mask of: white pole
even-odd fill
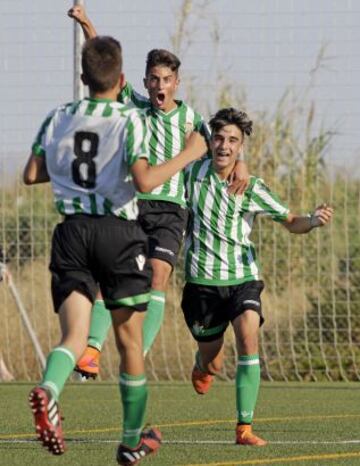
[[[38,339],[28,316],[25,306],[24,306],[19,293],[12,279],[11,274],[7,270],[6,265],[0,261],[0,282],[3,277],[7,284],[13,296],[15,301],[21,317],[24,323],[26,329],[34,347],[35,351],[43,369],[44,369],[46,364],[46,360]]]
[[[74,57],[73,80],[73,90],[74,100],[78,100],[84,98],[84,86],[80,78],[81,72],[81,52],[82,46],[84,42],[84,36],[78,23],[74,20]],[[74,6],[79,5],[84,5],[84,0],[74,0]]]

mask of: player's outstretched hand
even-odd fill
[[[192,161],[196,160],[200,158],[208,151],[208,147],[205,139],[199,132],[195,131],[193,131],[188,137],[185,144],[185,150],[189,152]]]
[[[315,228],[316,227],[321,227],[329,223],[331,220],[333,213],[333,208],[324,203],[323,203],[315,209],[315,211],[311,216],[311,226]]]
[[[81,5],[76,5],[68,10],[67,15],[72,18],[80,24],[85,24],[88,20],[85,10],[85,8]]]

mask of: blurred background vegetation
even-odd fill
[[[336,135],[336,128],[319,127],[316,117],[316,102],[309,99],[307,91],[297,95],[289,88],[271,112],[254,113],[246,99],[246,93],[228,81],[219,73],[217,107],[234,106],[246,111],[254,120],[254,130],[246,149],[246,159],[251,173],[261,177],[286,202],[294,213],[310,213],[319,203],[326,202],[335,208],[334,220],[330,226],[315,230],[308,235],[290,235],[284,228],[268,219],[258,219],[252,236],[260,261],[266,288],[263,294],[263,307],[266,320],[261,332],[262,377],[269,380],[359,380],[360,357],[360,180],[345,170],[334,170],[327,160],[327,153]],[[0,245],[45,353],[56,343],[59,333],[57,318],[52,311],[48,265],[52,230],[59,218],[53,206],[51,190],[49,185],[25,188],[20,181],[21,166],[16,178],[0,188],[0,208],[1,212]],[[168,292],[165,324],[147,360],[149,377],[156,380],[188,379],[193,364],[194,344],[184,324],[180,304],[183,281],[183,259],[181,255]],[[37,379],[40,375],[40,367],[7,285],[0,284],[0,353],[16,379]],[[189,18],[194,14],[191,1],[184,0],[172,40],[173,51],[184,54],[192,46],[187,32]],[[112,335],[103,352],[102,379],[116,379],[118,359]],[[227,361],[223,373],[223,379],[233,378],[236,358],[232,333],[228,332],[226,340]],[[196,108],[205,106],[198,101],[195,79],[188,75],[183,85],[188,102]],[[213,34],[214,48],[220,39],[214,22]],[[324,50],[320,50],[316,66],[320,66]]]

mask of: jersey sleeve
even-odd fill
[[[279,200],[278,195],[272,192],[262,179],[256,177],[253,183],[251,194],[250,211],[251,211],[257,214],[270,216],[274,221],[280,222],[284,221],[287,217],[289,213],[289,209],[286,204]]]
[[[208,144],[210,142],[210,138],[211,132],[209,126],[201,115],[197,113],[195,113],[194,127],[194,131],[196,131],[200,133],[206,140]]]
[[[124,133],[125,141],[125,155],[128,166],[131,166],[137,161],[141,158],[149,159],[149,153],[147,139],[147,133],[145,119],[143,115],[139,112],[134,110],[135,111],[131,111],[126,124],[126,129]]]
[[[128,105],[132,105],[141,109],[149,107],[150,103],[149,99],[147,97],[143,96],[135,91],[130,83],[126,81],[126,84],[119,94],[117,100],[121,103]]]
[[[208,147],[208,151],[203,157],[203,159],[208,159],[212,157],[210,149],[210,142],[211,132],[210,128],[204,119],[200,114],[196,113],[195,115],[194,130],[195,131],[199,132],[205,139],[207,143]]]
[[[32,145],[32,153],[37,156],[42,157],[46,156],[45,155],[45,135],[50,123],[53,118],[56,111],[57,110],[52,110],[54,111],[50,112],[42,124],[38,132]]]

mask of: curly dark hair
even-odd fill
[[[250,136],[252,132],[252,127],[253,123],[245,112],[238,110],[232,107],[219,110],[215,115],[213,115],[209,122],[212,132],[218,131],[225,126],[233,124],[239,128],[243,135],[245,134],[248,136]]]
[[[151,68],[155,66],[165,66],[171,69],[172,71],[177,73],[181,63],[178,57],[174,54],[167,50],[163,49],[153,49],[148,53],[146,63],[145,75],[147,76]]]

